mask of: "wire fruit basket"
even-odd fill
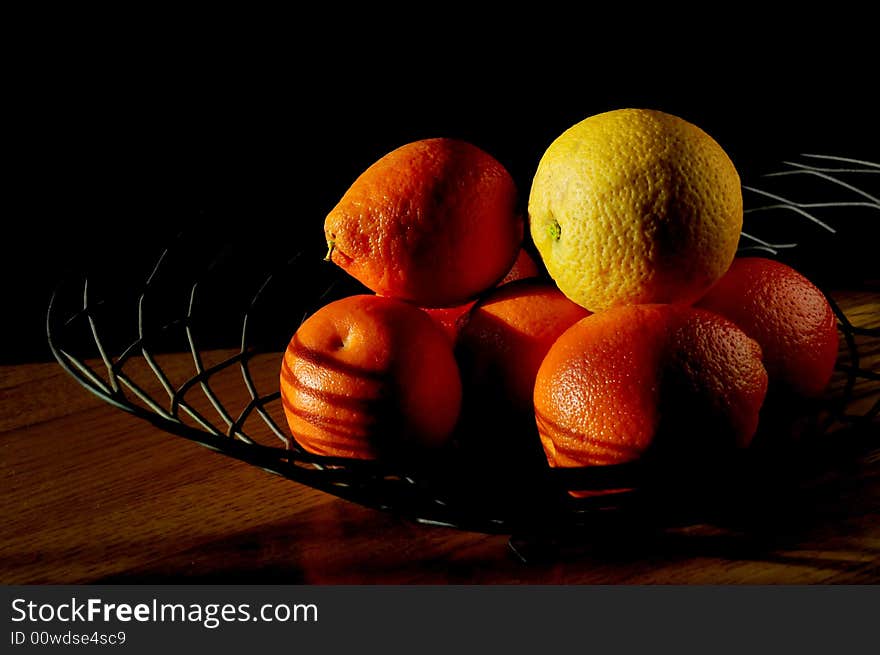
[[[877,448],[876,421],[880,407],[880,374],[867,360],[876,355],[880,333],[877,316],[849,315],[827,294],[839,320],[842,347],[830,392],[798,415],[809,424],[804,437],[784,453],[744,453],[709,469],[660,470],[641,462],[610,466],[560,469],[545,466],[509,471],[493,463],[463,460],[453,451],[419,462],[368,461],[312,455],[304,450],[287,428],[277,384],[282,355],[291,336],[304,319],[328,301],[365,290],[317,253],[305,250],[290,257],[278,256],[258,242],[208,246],[203,238],[180,237],[164,250],[144,277],[129,284],[115,270],[64,281],[51,299],[47,320],[48,343],[58,362],[86,389],[113,406],[154,424],[157,428],[319,490],[418,522],[481,532],[517,535],[592,531],[609,522],[671,524],[725,519],[753,509],[749,496],[764,507],[769,493],[798,488],[826,475],[836,456],[853,457]],[[784,162],[785,169],[762,178],[762,187],[743,186],[747,214],[739,251],[776,257],[807,269],[816,244],[840,238],[828,212],[843,221],[848,212],[875,213],[880,207],[876,190],[869,187],[880,171],[879,164],[840,157],[805,155],[798,161]],[[577,499],[568,492],[575,489],[595,492]],[[787,475],[778,475],[780,458],[785,458]],[[705,485],[699,494],[692,493],[694,483]],[[743,493],[743,479],[749,479],[749,494]],[[866,286],[862,276],[855,289]]]

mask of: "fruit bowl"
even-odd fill
[[[291,335],[307,316],[331,300],[365,290],[322,257],[321,243],[311,244],[299,253],[285,252],[258,233],[230,244],[213,244],[201,234],[179,236],[140,277],[138,271],[109,270],[63,281],[51,300],[47,320],[48,343],[56,359],[83,387],[113,406],[154,424],[157,428],[319,490],[418,522],[483,532],[516,535],[554,534],[595,530],[610,523],[667,525],[730,520],[759,506],[768,507],[767,497],[825,479],[836,463],[878,447],[875,421],[880,409],[880,376],[869,362],[880,337],[876,316],[858,314],[858,297],[825,291],[840,322],[841,350],[832,386],[823,398],[798,409],[797,440],[776,452],[750,450],[706,468],[684,464],[676,471],[642,462],[602,467],[555,469],[544,466],[511,471],[496,463],[467,461],[451,449],[426,461],[388,462],[317,456],[304,451],[286,426],[278,384],[282,354]],[[794,262],[802,270],[825,271],[810,276],[822,287],[865,293],[868,284],[857,264],[865,258],[858,250],[862,236],[846,237],[843,225],[852,212],[876,212],[880,205],[870,185],[880,165],[815,154],[785,164],[783,171],[762,177],[760,186],[745,185],[746,221],[739,249]],[[570,490],[591,490],[583,497],[572,497]]]

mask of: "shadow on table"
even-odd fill
[[[775,489],[764,497],[760,488],[736,508],[721,508],[707,520],[682,521],[675,525],[633,521],[624,516],[611,515],[575,532],[512,536],[488,535],[420,525],[339,500],[296,517],[296,521],[284,520],[192,548],[137,571],[111,575],[93,582],[104,584],[425,584],[448,583],[460,584],[531,583],[536,584],[662,582],[740,580],[744,575],[723,575],[729,567],[752,563],[748,573],[763,581],[787,582],[789,573],[797,580],[817,581],[849,576],[862,580],[880,580],[880,468],[877,453],[856,455],[846,446],[827,461],[825,473],[804,486]],[[843,443],[858,444],[857,435],[838,435]],[[876,426],[868,424],[865,438],[876,439]],[[816,575],[798,576],[806,568]],[[707,563],[700,572],[697,561]]]

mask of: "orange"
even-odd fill
[[[573,325],[555,342],[542,363],[535,382],[534,403],[538,431],[550,466],[563,467],[618,464],[638,459],[649,452],[665,453],[671,462],[749,445],[757,427],[758,415],[768,386],[759,345],[730,321],[710,312],[681,305],[634,305],[614,308],[588,317]]]
[[[522,281],[501,287],[488,294],[475,306],[460,333],[456,353],[462,365],[465,384],[475,388],[491,387],[503,392],[508,409],[531,411],[535,377],[545,355],[557,338],[574,323],[590,313],[569,300],[553,284],[537,281]]]
[[[544,357],[557,338],[574,323],[588,315],[587,311],[569,300],[553,284],[537,281],[523,280],[502,286],[487,295],[475,305],[459,335],[455,353],[461,369],[464,392],[462,439],[471,442],[484,442],[496,457],[505,458],[505,450],[519,450],[523,440],[535,436],[532,399],[536,375]]]
[[[540,272],[538,267],[532,258],[525,249],[520,249],[519,253],[512,267],[498,285],[508,284],[507,283],[529,278],[537,277]]]
[[[730,319],[761,345],[771,387],[775,390],[785,390],[804,397],[819,396],[830,382],[838,351],[838,335],[835,315],[823,293],[801,274],[785,264],[764,258],[750,257],[736,259],[727,274],[698,302],[698,306],[714,311]]]
[[[466,315],[476,302],[474,301],[457,306],[446,308],[423,308],[430,318],[438,324],[453,344],[457,339],[459,331],[463,323],[466,319]]]
[[[522,240],[523,221],[516,211],[516,187],[509,173],[495,158],[470,143],[438,137],[407,144],[382,157],[358,177],[325,219],[325,229],[329,258],[377,294],[401,299],[423,307],[445,307],[463,304],[498,282],[512,266]]]
[[[476,301],[472,301],[458,306],[445,308],[423,308],[435,322],[440,325],[454,343],[457,339],[459,331],[467,319],[467,313],[474,305]],[[536,277],[539,273],[538,267],[526,251],[521,249],[513,266],[499,283],[499,286],[522,279]]]
[[[284,410],[292,433],[305,450],[316,454],[366,459],[404,455],[444,444],[450,436],[457,420],[461,401],[461,381],[450,343],[440,328],[421,310],[400,301],[371,295],[356,295],[330,303],[311,315],[295,333],[284,355],[281,373],[281,390]]]

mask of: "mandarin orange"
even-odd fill
[[[457,340],[459,332],[467,320],[467,312],[472,309],[477,301],[473,301],[453,307],[433,308],[423,308],[433,320],[439,324],[447,334],[453,343]],[[525,250],[521,249],[512,267],[498,285],[499,286],[522,279],[533,278],[539,274],[539,269],[531,257]]]
[[[544,357],[555,341],[568,327],[588,315],[587,311],[566,298],[554,285],[542,281],[522,280],[501,286],[488,294],[475,305],[460,332],[455,353],[461,369],[464,395],[459,441],[475,446],[474,451],[486,451],[497,460],[512,459],[531,447],[525,442],[533,440],[537,454],[541,454],[535,431],[532,398],[536,375]]]
[[[422,310],[397,300],[370,295],[357,295],[332,302],[310,316],[295,333],[284,355],[281,373],[281,390],[284,410],[293,436],[307,451],[318,454],[367,459],[412,454],[424,449],[443,445],[451,435],[458,417],[461,400],[461,382],[449,339]]]
[[[516,187],[509,173],[494,157],[468,142],[438,137],[407,144],[383,156],[360,175],[325,219],[325,232],[328,248],[328,258],[377,294],[397,298],[424,307],[447,307],[463,304],[498,282],[512,266],[522,241],[523,221],[516,211]]]
[[[790,267],[780,262],[758,257],[736,258],[728,272],[696,305],[720,314],[731,320],[760,344],[772,389],[791,392],[804,397],[819,396],[830,382],[838,352],[838,334],[835,315],[824,294],[805,277]]]
[[[730,321],[711,312],[678,305],[633,305],[613,308],[581,320],[568,329],[552,346],[538,372],[534,393],[535,418],[549,464],[560,467],[618,464],[636,460],[650,451],[690,457],[749,445],[754,434],[767,385],[767,376],[761,361],[760,346]]]
[[[566,298],[554,285],[545,282],[524,280],[503,286],[486,295],[473,309],[459,336],[456,353],[461,363],[464,386],[484,391],[490,389],[500,391],[505,399],[505,404],[510,410],[531,411],[535,377],[544,357],[557,338],[574,323],[587,316],[589,312]]]
[[[500,282],[498,286],[519,280],[537,277],[540,271],[536,263],[526,250],[522,247],[512,267]]]

